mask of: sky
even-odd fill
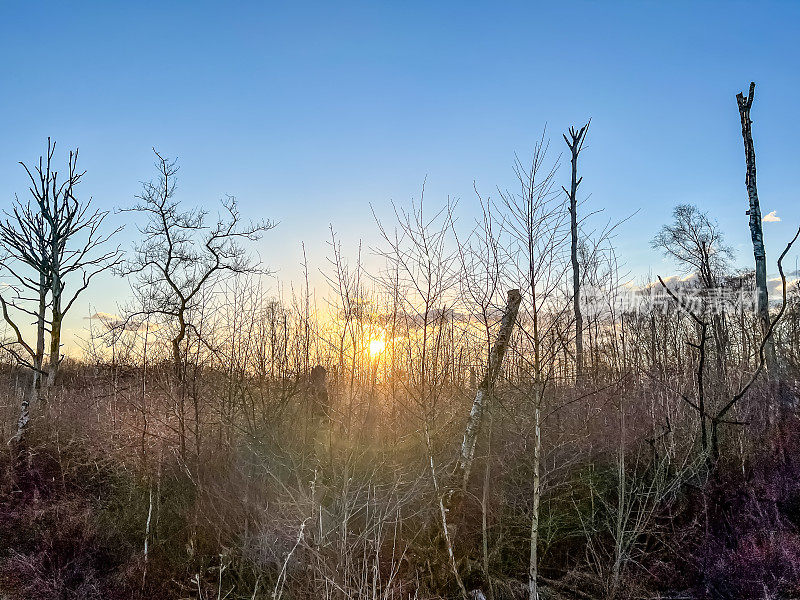
[[[114,212],[133,203],[142,182],[154,176],[152,148],[180,160],[178,199],[214,210],[223,195],[236,195],[245,216],[280,221],[254,249],[287,287],[299,277],[303,242],[316,285],[321,287],[332,226],[350,254],[379,240],[370,206],[381,219],[391,219],[391,201],[405,205],[425,187],[426,203],[443,203],[448,196],[459,199],[458,218],[470,223],[479,205],[472,185],[487,196],[514,185],[514,156],[527,157],[546,126],[554,151],[561,152],[563,130],[593,119],[581,163],[583,196],[600,222],[628,218],[613,240],[626,268],[634,277],[675,270],[648,243],[677,203],[695,203],[719,220],[743,267],[751,264],[741,130],[735,96],[753,80],[758,84],[752,112],[762,213],[776,212],[781,221],[764,223],[770,265],[800,222],[795,176],[799,162],[797,105],[800,94],[800,2],[335,2],[0,2],[0,207],[28,189],[19,161],[33,162],[44,150],[48,135],[57,140],[62,158],[69,148],[80,147],[80,164],[87,171],[82,188],[98,207],[112,212],[108,223],[127,225],[118,241],[128,249],[137,235],[130,215]],[[76,333],[91,312],[116,312],[129,284],[109,276],[102,279],[78,301],[67,324]],[[563,167],[558,176],[566,184],[569,173]]]

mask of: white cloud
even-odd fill
[[[663,276],[662,279],[665,284],[671,287],[683,287],[687,286],[691,287],[696,283],[699,278],[697,272],[693,272],[685,275],[675,275]],[[638,290],[646,290],[656,288],[661,288],[661,283],[657,280],[646,283],[643,287],[639,287]],[[637,289],[635,285],[630,289]]]
[[[782,281],[779,277],[773,277],[768,279],[767,283],[769,296],[774,298],[781,299],[783,290]],[[787,291],[788,291],[797,286],[799,280],[796,278],[787,277]]]
[[[763,217],[762,221],[765,222],[780,222],[781,218],[777,216],[776,211],[771,211]]]

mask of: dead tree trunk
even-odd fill
[[[769,303],[767,287],[766,255],[763,241],[762,216],[757,191],[755,154],[751,128],[750,111],[754,97],[755,83],[751,82],[747,98],[741,92],[736,95],[741,121],[746,163],[746,184],[749,200],[749,224],[755,259],[755,273],[757,296],[757,311],[763,335],[767,335],[770,328]],[[771,378],[777,374],[777,361],[773,339],[769,337],[764,348],[767,370]]]
[[[459,458],[454,475],[454,481],[460,481],[462,490],[466,488],[473,460],[477,438],[481,425],[488,398],[491,394],[505,355],[517,316],[521,300],[521,295],[518,289],[508,290],[507,305],[501,321],[501,325],[494,345],[490,353],[486,375],[478,386],[464,434]]]
[[[582,149],[588,123],[578,130],[570,126],[569,137],[563,136],[571,153],[571,183],[569,192],[564,188],[568,196],[570,205],[569,209],[571,217],[571,255],[573,282],[573,306],[575,322],[575,375],[576,381],[580,381],[583,374],[583,321],[580,306],[580,288],[581,280],[578,256],[577,190],[582,178],[578,178],[577,171],[578,156]]]
[[[52,313],[50,325],[51,332],[49,361],[47,372],[46,386],[48,390],[53,388],[61,360],[61,335],[63,319],[63,314],[61,308],[61,296],[63,289],[58,271],[54,270],[53,274],[52,289]]]

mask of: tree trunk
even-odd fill
[[[61,332],[62,322],[63,316],[54,310],[53,313],[53,319],[51,325],[51,332],[50,355],[47,373],[47,389],[52,388],[55,382],[60,362]]]
[[[34,391],[34,395],[38,395],[41,386],[42,370],[44,360],[45,344],[45,320],[47,304],[46,298],[48,290],[47,279],[45,273],[40,273],[39,290],[39,302],[37,316],[37,335],[36,354],[34,358],[34,367],[32,387]]]
[[[755,83],[751,82],[747,98],[740,92],[737,96],[737,100],[741,121],[746,163],[746,184],[749,200],[749,224],[755,259],[755,273],[757,296],[757,312],[763,335],[766,335],[770,325],[768,292],[767,287],[767,263],[763,239],[762,216],[757,191],[755,154],[751,128],[750,111],[754,97]],[[769,338],[766,343],[764,348],[767,370],[773,379],[777,374],[777,361],[773,339]]]
[[[52,260],[51,285],[51,298],[52,304],[51,311],[50,352],[46,386],[49,391],[54,385],[60,362],[61,338],[61,332],[63,317],[61,303],[63,289],[63,285],[60,274],[60,266],[58,262],[58,238],[54,236],[51,245]]]
[[[501,323],[497,338],[489,356],[489,362],[485,376],[479,385],[472,406],[462,442],[461,451],[454,476],[457,482],[460,478],[462,490],[466,488],[473,460],[476,443],[488,397],[492,392],[495,381],[500,371],[503,359],[506,352],[519,309],[521,297],[519,290],[514,289],[508,291],[507,305]]]
[[[577,130],[572,127],[569,131],[570,137],[563,136],[571,152],[571,183],[568,195],[570,205],[569,209],[571,218],[571,257],[573,281],[573,307],[575,322],[575,376],[576,382],[580,382],[583,374],[583,320],[580,305],[580,291],[581,283],[580,268],[578,258],[578,231],[577,208],[577,189],[581,181],[578,177],[577,172],[578,157],[581,151],[588,124]]]
[[[180,452],[181,459],[186,463],[187,457],[186,410],[186,370],[184,366],[184,354],[181,349],[182,344],[187,332],[187,328],[183,305],[178,313],[179,329],[176,335],[171,341],[173,369],[172,394],[175,402],[178,421]]]
[[[45,325],[47,286],[45,273],[40,273],[39,302],[37,316],[37,338],[35,355],[33,357],[33,365],[31,386],[24,395],[21,403],[15,439],[20,442],[24,437],[30,421],[30,408],[38,403],[40,398],[45,346]]]
[[[528,579],[529,600],[539,600],[538,585],[538,544],[539,522],[539,510],[541,494],[541,479],[540,475],[541,455],[541,406],[543,391],[541,384],[537,381],[535,385],[535,401],[534,422],[535,432],[533,474],[533,504],[531,522],[529,567]]]

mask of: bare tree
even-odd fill
[[[778,258],[777,264],[782,285],[782,302],[781,307],[775,318],[770,320],[769,325],[758,346],[758,363],[755,370],[737,390],[724,399],[720,408],[713,412],[708,407],[705,398],[704,377],[705,345],[707,338],[707,322],[687,305],[681,301],[659,276],[659,282],[668,294],[695,322],[700,330],[700,338],[697,343],[686,342],[698,352],[697,383],[696,402],[681,394],[682,398],[699,414],[701,421],[701,445],[704,453],[710,449],[710,458],[719,458],[719,444],[718,433],[720,424],[742,424],[727,419],[726,415],[748,392],[766,365],[766,347],[778,323],[785,312],[787,304],[787,282],[783,267],[783,261],[800,235],[800,227]],[[707,423],[710,424],[710,439],[707,431]]]
[[[717,223],[694,205],[682,204],[675,207],[673,214],[673,222],[662,227],[652,241],[652,246],[675,260],[682,271],[695,273],[702,289],[710,293],[713,301],[713,290],[720,288],[720,282],[728,268],[733,257],[733,251],[725,244],[723,234]],[[711,322],[719,380],[723,380],[727,370],[725,357],[728,337],[725,325],[723,305],[705,307],[711,313]],[[694,319],[696,325],[706,327],[702,335],[706,336],[708,324],[704,320]]]
[[[770,320],[769,324],[758,347],[758,365],[747,381],[730,398],[717,412],[711,420],[711,435],[712,451],[715,457],[719,455],[718,428],[720,424],[731,423],[726,418],[727,413],[745,396],[767,364],[767,346],[771,343],[774,330],[784,314],[787,306],[787,281],[783,266],[783,261],[800,235],[800,227],[778,258],[777,264],[782,290],[782,296],[781,307],[775,318]]]
[[[755,92],[755,83],[751,81],[748,96],[744,96],[741,92],[736,96],[741,122],[746,164],[746,176],[745,180],[749,201],[749,209],[746,213],[749,217],[749,224],[754,254],[757,297],[757,312],[761,325],[762,332],[765,336],[770,327],[769,304],[767,285],[766,255],[763,238],[762,217],[758,195],[756,176],[756,162],[752,131],[752,122],[750,114]],[[768,338],[766,342],[764,351],[767,370],[772,378],[776,375],[778,367],[773,338]]]
[[[32,370],[33,378],[30,398],[23,401],[17,435],[21,436],[28,422],[30,402],[38,399],[42,378],[45,374],[47,389],[54,385],[61,360],[61,343],[63,320],[75,301],[95,276],[117,265],[120,259],[119,248],[108,248],[107,244],[120,228],[104,233],[101,226],[109,212],[91,209],[91,198],[83,203],[76,198],[75,189],[85,173],[77,170],[78,150],[69,152],[66,178],[62,182],[53,164],[56,144],[48,138],[47,152],[33,169],[22,163],[30,181],[30,198],[24,205],[17,197],[11,212],[0,226],[0,245],[7,255],[2,265],[15,282],[17,292],[13,300],[7,301],[1,297],[4,318],[15,333],[15,343],[23,349],[28,359],[6,345],[18,361]],[[36,349],[25,343],[20,329],[9,311],[9,306],[35,318],[36,332]],[[75,291],[65,296],[66,282],[74,276],[80,277]],[[50,333],[49,362],[44,369],[45,331]],[[34,302],[34,309],[24,307],[25,302]],[[28,272],[16,270],[23,265]],[[49,320],[46,313],[49,306]]]
[[[436,499],[436,508],[450,567],[463,600],[467,600],[467,593],[455,558],[453,527],[448,521],[448,506],[453,490],[445,484],[436,463],[434,441],[444,388],[447,378],[443,332],[452,318],[454,301],[451,295],[459,274],[455,268],[456,253],[449,250],[448,235],[453,229],[455,202],[450,200],[431,216],[424,209],[424,186],[420,203],[413,203],[410,211],[395,209],[397,223],[395,231],[389,230],[375,217],[386,249],[377,252],[386,259],[389,274],[397,272],[396,278],[386,278],[386,284],[402,286],[402,309],[408,330],[416,330],[415,336],[409,335],[409,350],[413,351],[415,369],[406,386],[406,391],[421,414],[420,427],[427,455],[427,461]]]
[[[571,252],[573,295],[573,307],[575,322],[575,357],[576,381],[580,381],[583,374],[583,322],[580,305],[580,295],[581,279],[578,255],[578,246],[577,189],[583,179],[578,177],[578,158],[584,144],[589,122],[578,130],[571,126],[568,132],[569,136],[563,135],[571,154],[571,183],[569,192],[564,188],[569,200],[569,210],[571,218]]]
[[[85,171],[79,172],[77,168],[78,150],[69,152],[66,180],[59,184],[57,171],[51,170],[51,163],[55,150],[55,144],[48,139],[48,150],[44,168],[41,157],[33,173],[23,164],[32,184],[30,190],[42,214],[48,232],[50,285],[51,300],[49,364],[47,370],[47,388],[53,387],[61,360],[61,331],[64,318],[82,292],[87,289],[93,277],[118,265],[122,259],[119,247],[109,249],[107,243],[121,228],[117,228],[107,233],[103,232],[102,225],[109,211],[92,210],[91,198],[82,203],[75,197],[75,187],[80,183]],[[66,280],[73,275],[81,277],[77,289],[70,295],[65,296]]]
[[[134,257],[125,263],[121,271],[123,275],[137,275],[141,288],[148,290],[142,310],[147,314],[160,315],[174,321],[177,327],[171,342],[175,376],[179,381],[183,379],[181,345],[189,331],[195,329],[195,325],[188,321],[188,313],[195,305],[201,291],[218,283],[224,275],[264,272],[247,254],[240,241],[257,241],[262,234],[276,226],[272,221],[263,221],[243,225],[235,197],[229,196],[221,201],[223,213],[212,226],[207,223],[208,212],[200,209],[181,210],[180,202],[175,200],[177,163],[156,153],[157,180],[145,183],[137,205],[122,210],[126,212],[138,212],[146,215],[146,223],[138,228],[145,240],[134,248]]]
[[[136,276],[137,285],[133,289],[139,305],[127,319],[160,318],[170,329],[170,343],[174,380],[181,407],[186,376],[184,343],[192,332],[196,335],[199,343],[203,343],[198,326],[191,318],[192,311],[200,307],[204,293],[212,289],[226,276],[248,273],[266,273],[260,264],[249,257],[241,242],[259,240],[262,234],[276,226],[271,220],[243,224],[235,198],[229,196],[221,201],[222,213],[214,223],[208,223],[208,211],[194,208],[183,211],[179,201],[175,199],[177,163],[156,153],[157,179],[144,183],[139,203],[123,211],[144,214],[147,220],[138,228],[144,240],[135,246],[133,256],[119,270],[123,276]],[[182,435],[182,453],[185,454],[185,441]]]
[[[2,343],[3,348],[12,355],[16,362],[30,370],[32,378],[31,385],[21,402],[16,437],[21,439],[30,420],[30,406],[38,402],[42,380],[45,345],[45,325],[49,286],[49,268],[48,247],[43,216],[32,205],[30,200],[24,205],[16,197],[11,214],[6,213],[7,219],[0,224],[0,245],[5,255],[0,263],[3,269],[15,282],[8,287],[13,293],[13,298],[6,299],[0,294],[4,319],[15,334],[10,341]],[[36,328],[35,348],[27,343],[9,308],[16,309],[29,317],[33,317]]]
[[[515,171],[520,187],[517,193],[506,192],[502,194],[501,208],[506,215],[509,248],[513,258],[508,264],[517,266],[512,279],[520,281],[520,287],[527,289],[519,323],[524,346],[517,349],[518,359],[528,368],[529,376],[524,383],[523,389],[533,410],[533,485],[529,550],[528,579],[528,599],[535,600],[539,599],[539,512],[542,493],[542,415],[548,383],[554,378],[558,360],[555,340],[562,338],[567,331],[568,296],[565,290],[568,267],[566,260],[565,247],[569,234],[566,225],[565,198],[554,191],[554,178],[558,161],[546,166],[548,143],[543,134],[535,145],[530,165],[524,165],[518,160],[515,165]]]
[[[651,242],[652,246],[675,260],[683,272],[696,272],[703,287],[710,289],[718,287],[720,278],[728,267],[733,256],[732,250],[724,242],[724,238],[718,224],[694,205],[682,204],[675,207],[673,211],[673,222],[662,227]]]

